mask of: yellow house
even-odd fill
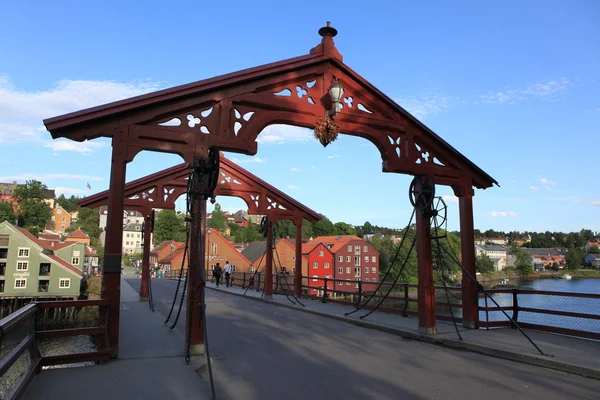
[[[89,246],[90,244],[90,237],[86,234],[80,229],[77,230],[73,232],[65,238],[65,242],[79,242],[84,243]]]
[[[57,205],[51,212],[51,220],[48,225],[48,229],[57,232],[65,233],[63,232],[70,227],[71,221],[71,214],[59,205]]]

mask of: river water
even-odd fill
[[[565,279],[547,279],[525,280],[511,280],[507,283],[522,289],[529,289],[549,291],[598,294],[600,294],[600,279],[581,278],[583,279],[573,279],[569,280]]]

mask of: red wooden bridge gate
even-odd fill
[[[329,89],[335,81],[344,87],[341,112],[334,117],[341,133],[365,138],[379,149],[382,159],[382,171],[433,177],[435,184],[451,186],[459,199],[462,261],[469,273],[475,276],[475,256],[473,230],[473,188],[487,189],[497,182],[424,125],[346,65],[332,40],[338,31],[328,25],[319,30],[322,41],[306,55],[156,92],[45,120],[46,127],[53,137],[81,141],[104,137],[112,138],[112,152],[108,216],[103,276],[103,296],[109,303],[109,342],[114,358],[118,355],[122,226],[122,214],[124,209],[126,166],[142,149],[180,154],[191,169],[198,157],[206,157],[210,147],[215,146],[220,150],[251,155],[257,154],[257,136],[269,124],[289,124],[313,129],[319,120],[334,107]],[[419,328],[430,334],[436,333],[434,293],[430,233],[430,217],[420,209],[417,213],[417,248],[419,272]],[[476,285],[463,275],[463,324],[474,329],[478,324]],[[192,343],[199,352],[203,347],[203,326],[201,321],[192,328]],[[200,315],[201,290],[189,299],[188,308]],[[202,267],[196,269],[199,281]]]

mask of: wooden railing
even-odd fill
[[[110,359],[110,350],[107,334],[108,300],[83,300],[81,301],[45,301],[31,303],[8,316],[0,321],[0,399],[16,399],[20,397],[35,373],[45,366],[99,361]],[[67,338],[83,337],[77,349]],[[75,347],[75,352],[67,351]],[[83,346],[88,351],[81,351]]]

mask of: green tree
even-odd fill
[[[370,222],[366,221],[363,225],[362,227],[362,231],[363,235],[366,234],[372,233],[374,232],[374,228]]]
[[[314,237],[323,236],[330,236],[336,234],[336,230],[334,224],[326,217],[322,217],[324,218],[312,224],[312,229]]]
[[[80,198],[73,195],[70,196],[70,198],[66,198],[63,193],[58,197],[56,202],[68,212],[70,213],[79,209],[78,200],[79,202]]]
[[[0,222],[8,221],[9,223],[14,224],[16,219],[16,216],[14,210],[13,204],[10,202],[1,202],[0,205]]]
[[[584,262],[585,253],[583,249],[579,248],[570,248],[565,255],[565,259],[566,265],[569,270],[575,270],[581,268]]]
[[[76,223],[74,227],[83,231],[92,238],[98,238],[102,230],[99,227],[99,209],[81,208],[78,212],[78,218]],[[73,229],[73,226],[70,228]]]
[[[597,246],[591,246],[588,251],[589,254],[600,254],[600,248]]]
[[[494,271],[494,266],[492,260],[484,253],[480,253],[476,260],[476,270],[481,273],[483,274]]]
[[[293,222],[289,220],[277,220],[274,226],[276,238],[287,238],[285,237],[294,238],[296,235],[296,228]]]
[[[228,227],[225,215],[222,210],[220,204],[216,203],[210,219],[208,222],[208,227],[216,229],[220,231],[224,231]]]
[[[516,256],[515,269],[523,276],[530,275],[533,271],[533,262],[531,256],[527,253],[523,251],[519,251]]]
[[[154,234],[157,244],[167,240],[173,240],[183,242],[186,240],[186,228],[184,218],[176,213],[174,210],[161,210],[156,216],[154,227]]]
[[[35,235],[44,229],[51,218],[51,210],[49,206],[45,201],[47,198],[42,191],[47,190],[47,186],[36,180],[26,181],[24,186],[18,186],[15,190],[15,196],[19,211],[18,220],[18,225],[25,228]]]
[[[357,233],[355,229],[351,226],[348,224],[344,222],[338,222],[334,224],[335,230],[337,235],[356,235]]]

